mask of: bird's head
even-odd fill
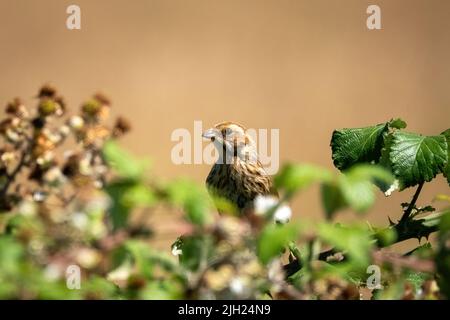
[[[203,138],[208,139],[213,142],[220,154],[224,159],[234,158],[238,157],[242,160],[249,161],[257,161],[257,155],[256,146],[251,136],[248,134],[246,129],[242,125],[231,122],[221,122],[203,133]],[[222,153],[226,153],[226,155],[221,154]]]

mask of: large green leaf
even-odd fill
[[[308,187],[312,184],[316,182],[323,182],[328,181],[332,179],[332,174],[328,170],[315,165],[307,164],[293,165],[295,164],[288,164],[282,167],[280,172],[275,178],[275,185],[277,189],[284,189],[288,193],[293,193],[297,191],[300,191]]]
[[[448,212],[442,216],[439,226],[438,243],[438,251],[436,257],[436,264],[437,270],[439,274],[438,280],[439,286],[442,292],[448,300],[450,297],[450,248],[449,244],[450,238],[450,212]]]
[[[365,226],[356,225],[352,226],[332,225],[328,223],[323,223],[319,225],[318,232],[320,237],[337,248],[346,252],[346,256],[351,259],[351,262],[358,266],[367,266],[370,259],[370,250],[373,245],[368,231]]]
[[[141,176],[148,164],[148,161],[144,161],[136,159],[131,155],[120,147],[118,144],[113,141],[108,141],[104,146],[102,151],[105,158],[110,166],[114,168],[122,177],[131,178],[138,178]]]
[[[449,185],[450,185],[450,129],[448,129],[441,134],[446,138],[447,146],[447,163],[445,167],[443,172],[445,177],[446,177]]]
[[[266,264],[273,258],[281,254],[283,250],[290,242],[295,240],[298,235],[299,229],[293,224],[278,225],[276,224],[271,224],[266,226],[259,237],[257,251],[258,249],[258,255],[261,261]]]
[[[157,200],[155,195],[151,189],[143,183],[133,179],[122,178],[113,181],[104,187],[111,200],[111,204],[110,211],[114,229],[116,230],[126,226],[127,224],[130,211],[134,208],[141,208],[150,207],[155,204]]]
[[[353,167],[344,174],[339,177],[339,184],[343,195],[350,207],[357,212],[362,213],[366,212],[371,207],[375,201],[375,189],[374,182],[380,182],[387,185],[392,184],[394,180],[391,174],[385,169],[377,165],[370,165],[366,164],[364,165],[358,165]]]
[[[166,187],[166,191],[169,197],[169,201],[175,205],[183,208],[186,214],[186,218],[191,222],[197,225],[202,226],[208,223],[211,217],[209,216],[210,204],[209,197],[206,191],[195,183],[189,180],[183,179],[178,179],[173,181]]]
[[[448,153],[446,140],[443,135],[435,136],[427,136],[411,133],[397,131],[393,133],[392,144],[390,148],[390,160],[393,173],[399,180],[401,189],[416,185],[420,183],[431,181],[436,175],[442,172],[447,162]]]
[[[372,206],[375,200],[375,189],[374,182],[379,182],[389,186],[395,180],[388,170],[378,165],[359,164],[346,171],[339,176],[337,180],[330,183],[326,183],[321,187],[324,210],[329,218],[337,211],[349,207],[359,213],[364,213]]]
[[[365,162],[372,163],[377,163],[381,155],[381,151],[385,134],[389,131],[389,123],[385,123],[374,126],[360,128],[356,128],[337,130],[333,132],[331,143],[333,163],[340,170],[344,170],[357,163],[361,163]]]
[[[325,212],[327,219],[331,219],[336,212],[347,207],[348,206],[337,183],[325,183],[321,185],[321,193],[322,205]]]

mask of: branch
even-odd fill
[[[396,268],[405,268],[413,270],[418,272],[433,273],[435,270],[435,266],[434,261],[430,260],[420,259],[414,256],[405,256],[397,253],[391,252],[387,252],[384,250],[377,250],[372,255],[375,264],[380,265],[384,263],[388,263]]]
[[[8,190],[11,185],[15,180],[16,177],[19,173],[25,164],[26,162],[25,160],[29,150],[28,149],[30,148],[25,148],[22,153],[19,162],[13,171],[9,174],[7,174],[7,181],[6,181],[4,186],[3,187],[0,191],[0,198],[6,197],[5,196]]]
[[[412,211],[414,208],[420,193],[423,187],[424,183],[425,182],[421,182],[418,186],[414,195],[406,210],[404,212],[399,222],[399,224],[401,223],[405,223],[410,216]]]

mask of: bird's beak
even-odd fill
[[[209,140],[214,141],[218,135],[218,130],[214,128],[212,128],[203,132],[202,137]]]

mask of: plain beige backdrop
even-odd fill
[[[311,162],[332,168],[329,143],[333,128],[364,126],[386,121],[393,117],[403,117],[408,123],[408,129],[426,134],[437,134],[450,126],[450,0],[367,1],[359,0],[136,0],[0,0],[0,105],[19,95],[31,104],[39,86],[49,81],[58,87],[73,108],[77,108],[84,99],[99,90],[112,97],[114,114],[123,114],[133,122],[133,132],[123,140],[123,145],[137,155],[152,157],[153,163],[152,174],[164,178],[184,176],[203,182],[209,170],[207,165],[173,165],[169,154],[174,144],[170,140],[171,132],[177,128],[193,129],[193,120],[202,120],[205,126],[226,120],[233,120],[253,128],[280,128],[280,161]],[[364,218],[376,224],[386,224],[388,215],[394,219],[400,215],[398,203],[410,199],[412,189],[387,199],[380,193],[376,207]],[[296,218],[322,216],[317,187],[296,198],[293,204]],[[69,4],[79,4],[82,15],[82,31],[70,31],[65,28],[66,9]],[[366,27],[366,9],[369,4],[379,4],[382,15],[382,30],[369,31]],[[450,193],[444,178],[440,177],[425,188],[418,204],[429,202],[436,193]],[[162,213],[156,224],[158,228],[175,223],[169,213]],[[345,212],[337,218],[350,221],[355,216]]]

